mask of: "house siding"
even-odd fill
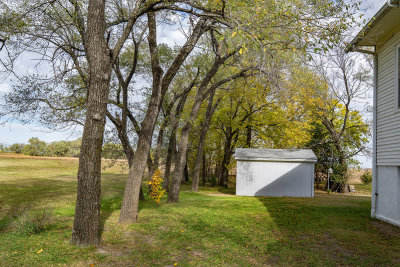
[[[396,107],[396,49],[396,45],[400,44],[400,33],[397,33],[381,47],[377,49],[378,58],[377,107],[376,111],[377,119],[376,118],[377,128],[376,132],[377,138],[377,166],[400,166],[400,112]]]

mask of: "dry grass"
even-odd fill
[[[365,173],[365,171],[373,171],[370,169],[350,169],[348,173],[349,177],[348,182],[348,184],[362,184],[361,175]]]
[[[4,207],[0,211],[0,266],[171,266],[175,264],[182,266],[395,266],[400,264],[400,229],[370,218],[370,197],[364,197],[317,193],[315,198],[240,197],[232,195],[232,189],[202,187],[198,193],[190,192],[185,184],[178,203],[170,204],[163,201],[159,207],[150,201],[141,202],[138,223],[130,225],[117,224],[126,175],[117,166],[107,169],[102,175],[102,202],[101,219],[104,226],[101,246],[85,248],[74,247],[69,244],[74,213],[77,161],[58,159],[6,159],[2,157],[0,161],[0,197],[4,202]],[[10,211],[27,205],[32,209],[52,209],[51,224],[45,225],[45,231],[31,235],[22,235],[10,228]]]

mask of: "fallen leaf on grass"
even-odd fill
[[[43,249],[41,249],[35,253],[39,253],[38,254],[43,252]]]

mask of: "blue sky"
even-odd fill
[[[32,137],[37,137],[42,140],[49,142],[60,140],[73,140],[79,137],[81,133],[80,128],[73,130],[59,131],[55,132],[36,124],[22,124],[15,120],[14,121],[0,124],[0,143],[4,144],[21,143],[27,143],[28,139]],[[179,30],[171,28],[165,28],[160,31],[160,35],[158,37],[159,41],[171,45],[183,43],[184,35]],[[382,7],[386,0],[369,0],[364,1],[363,8],[365,8],[365,18],[370,18]],[[33,58],[24,57],[24,59],[19,60],[16,65],[18,73],[22,74],[24,71],[29,73],[34,71],[36,62]],[[5,93],[11,91],[11,82],[9,78],[4,80],[0,80],[0,97]],[[364,166],[371,166],[370,160],[364,157],[360,157],[359,159]],[[353,34],[354,36],[357,32],[356,30]]]

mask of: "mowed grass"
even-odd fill
[[[233,190],[205,187],[197,193],[190,192],[188,186],[183,186],[179,203],[167,204],[164,198],[158,207],[150,199],[140,203],[139,222],[129,225],[117,224],[126,175],[116,166],[103,172],[102,181],[102,223],[104,227],[101,245],[97,247],[81,248],[69,244],[75,204],[77,160],[69,159],[46,160],[40,159],[10,159],[2,157],[0,161],[0,198],[3,204],[0,213],[0,266],[213,266],[391,266],[400,265],[400,229],[370,218],[370,197],[319,194],[314,198],[295,198],[241,197],[230,194]],[[11,227],[13,214],[17,214],[20,209],[41,210],[52,210],[44,232],[27,235],[16,231]]]

